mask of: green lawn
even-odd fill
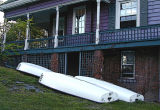
[[[68,95],[60,93],[56,91],[47,88],[43,86],[38,83],[38,78],[32,77],[33,76],[28,76],[14,70],[6,68],[0,67],[0,110],[160,110],[160,104],[152,103],[139,102],[133,103],[128,103],[119,101],[111,103],[101,104],[82,99]],[[29,85],[39,89],[41,91],[37,93],[35,89],[27,89],[24,85]]]

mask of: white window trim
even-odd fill
[[[135,64],[136,62],[135,62],[135,59],[136,57],[135,57],[135,51],[121,51],[121,70],[122,70],[122,66],[124,65],[122,64],[123,62],[122,62],[122,54],[123,52],[133,52],[134,53],[134,64],[125,64],[125,65],[133,65],[134,67],[133,69],[134,69],[133,71],[133,77],[123,77],[121,76],[121,78],[123,79],[123,78],[126,78],[126,79],[135,79]],[[127,73],[123,73],[121,72],[121,75],[123,74],[127,74]],[[129,73],[128,73],[129,74]]]
[[[86,6],[80,6],[73,9],[73,17],[72,30],[72,34],[75,34],[75,21],[76,23],[75,18],[75,13],[77,9],[80,9],[85,8],[85,22],[84,29],[86,32]]]
[[[115,27],[116,29],[120,29],[120,3],[128,1],[135,1],[133,0],[116,0],[116,16]],[[139,27],[140,25],[140,0],[136,0],[137,2],[137,14],[136,27]]]

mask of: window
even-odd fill
[[[64,36],[65,32],[65,17],[60,17],[59,20],[59,26],[58,35],[60,36]]]
[[[133,51],[122,51],[121,54],[121,73],[122,71],[121,77],[124,78],[134,78],[135,74],[135,52]]]
[[[140,25],[139,21],[140,23],[140,16],[139,18],[140,14],[139,16],[140,13],[139,8],[140,10],[139,6],[139,2],[140,4],[139,0],[117,0],[116,5],[116,27],[117,29],[122,28],[126,28],[139,26]]]
[[[75,34],[78,34],[85,33],[85,21],[86,11],[85,7],[78,7],[80,8],[76,8],[74,9],[73,18],[73,32],[71,33]]]

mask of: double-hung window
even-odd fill
[[[59,26],[58,35],[60,36],[64,36],[65,32],[65,17],[60,17],[59,20]]]
[[[124,78],[134,78],[135,76],[135,52],[133,51],[122,51],[121,54],[121,73],[122,71],[121,77]]]
[[[79,8],[75,8],[73,12],[73,29],[72,33],[74,34],[78,34],[85,33],[85,22],[86,12],[86,8],[84,7],[77,7]]]
[[[135,27],[140,25],[140,0],[117,0],[116,3],[116,28],[118,29],[122,28],[126,28]]]

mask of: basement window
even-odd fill
[[[135,76],[135,52],[133,51],[122,51],[121,54],[121,73],[122,71],[121,76],[123,78],[127,78],[130,79],[128,78],[133,79]]]

